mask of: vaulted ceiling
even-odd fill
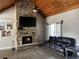
[[[69,10],[74,9],[79,7],[79,0],[32,0],[35,6],[36,6],[36,10],[37,8],[39,12],[40,13],[45,16],[47,16],[45,17],[49,16],[61,13]],[[17,0],[0,0],[0,12],[14,5],[16,1]]]
[[[72,9],[77,8],[79,7],[79,0],[33,0],[34,4],[36,5],[37,9],[42,11],[42,12],[45,16],[49,16],[53,15],[67,11]]]
[[[16,0],[0,0],[0,12],[14,5]]]

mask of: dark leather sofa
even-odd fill
[[[44,42],[44,46],[49,47],[47,48],[53,49],[58,52],[63,54],[65,57],[65,49],[66,47],[70,47],[75,46],[76,42],[74,38],[65,37],[61,37],[51,36],[48,38],[50,39]],[[68,51],[68,55],[72,55],[72,52],[70,51]]]

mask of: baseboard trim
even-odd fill
[[[2,47],[4,48],[0,48],[0,50],[3,50],[12,49],[12,47]]]

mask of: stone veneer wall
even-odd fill
[[[19,27],[19,17],[22,16],[30,17],[32,17],[30,16],[35,17],[33,11],[33,5],[32,0],[17,0],[16,5],[16,10],[17,22],[17,27]],[[27,28],[24,30],[18,30],[18,41],[17,39],[18,46],[22,40],[23,39],[21,39],[23,35],[32,35],[34,39],[35,35],[36,34],[32,34],[36,32],[36,27],[34,28]],[[33,43],[35,41],[33,38]]]
[[[33,5],[32,0],[17,0],[16,5],[17,12],[17,16],[34,16],[34,14],[32,10],[33,10]]]

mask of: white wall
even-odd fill
[[[17,35],[15,34],[17,34],[16,25],[16,10],[15,6],[12,7],[0,13],[0,21],[4,21],[2,20],[8,21],[12,21],[13,25],[12,33],[11,37],[0,37],[0,50],[3,49],[7,49],[12,48],[13,44],[12,45],[13,40],[15,43],[15,47],[17,47],[16,42]],[[1,32],[1,31],[0,30],[0,32]]]
[[[56,15],[48,17],[47,18],[47,23],[50,24],[58,22],[61,20],[64,20],[63,27],[63,36],[75,38],[76,39],[76,43],[78,44],[75,44],[79,46],[79,8],[77,9],[76,9],[69,11]]]
[[[45,22],[44,21],[45,19],[40,16],[40,15],[36,13],[35,17],[36,17],[37,24],[36,29],[36,33],[37,39],[40,43],[44,41],[45,37]]]

